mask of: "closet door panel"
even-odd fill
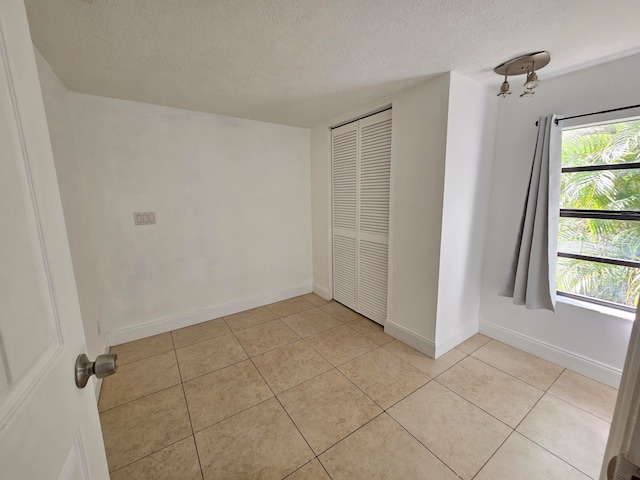
[[[356,278],[356,242],[355,238],[350,238],[338,235],[334,235],[333,241],[334,259],[334,296],[335,300],[357,311]]]
[[[358,254],[357,233],[357,172],[358,144],[358,128],[357,121],[332,130],[333,223],[333,297],[339,302],[357,311],[357,258]]]
[[[391,149],[391,113],[387,111],[367,118],[360,121],[360,217],[359,232],[388,236],[389,230],[390,167]]]
[[[358,305],[362,314],[381,324],[386,320],[387,310],[389,212],[390,188],[391,132],[391,110],[359,120],[359,143],[360,157],[359,161],[358,248]]]
[[[378,323],[385,323],[387,311],[388,261],[391,140],[391,111],[387,110],[332,130],[333,264],[333,296],[338,301]]]
[[[379,323],[383,324],[386,320],[387,304],[388,272],[388,246],[384,244],[369,242],[365,240],[360,240],[359,275],[359,285],[358,296],[360,311],[361,314]]]

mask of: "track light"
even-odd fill
[[[512,93],[509,89],[510,87],[509,83],[507,79],[507,75],[505,75],[505,79],[500,88],[500,92],[496,95],[501,97],[506,98],[506,95],[510,95]]]
[[[533,69],[534,65],[532,65],[532,71],[528,73],[527,78],[524,84],[524,87],[528,90],[532,90],[536,88],[539,84],[539,80],[537,75],[535,71]]]
[[[494,68],[494,72],[500,75],[504,75],[504,80],[500,87],[498,95],[504,98],[511,93],[509,87],[508,77],[516,75],[526,75],[526,80],[524,84],[525,91],[519,97],[527,97],[533,95],[540,82],[536,71],[546,66],[550,60],[550,54],[543,50],[514,58]]]

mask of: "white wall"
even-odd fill
[[[489,189],[494,150],[496,120],[498,105],[495,93],[484,86],[455,73],[451,73],[450,80],[443,206],[436,327],[436,357],[449,350],[478,331],[483,248],[488,215]]]
[[[419,349],[434,354],[435,324],[441,215],[447,118],[449,75],[445,73],[390,98],[386,98],[359,111],[349,113],[313,128],[311,132],[312,191],[313,219],[313,283],[315,292],[328,298],[332,293],[331,244],[331,168],[330,127],[379,110],[391,104],[393,108],[392,134],[388,312],[385,328],[388,332]]]
[[[522,99],[514,95],[500,103],[492,181],[489,222],[487,231],[482,282],[481,331],[489,335],[555,361],[580,372],[613,385],[617,384],[624,360],[632,323],[628,320],[615,317],[567,304],[559,303],[557,315],[544,311],[530,311],[520,306],[513,306],[510,299],[497,296],[507,271],[513,251],[528,182],[536,136],[535,122],[539,116],[554,113],[569,115],[599,111],[638,103],[639,98],[636,78],[640,78],[640,55],[630,57],[550,79],[545,79],[544,70],[540,72],[542,82],[534,98]],[[518,82],[514,79],[513,84],[519,89]]]
[[[66,226],[87,346],[87,354],[91,359],[105,352],[106,341],[102,321],[102,305],[97,270],[97,256],[94,227],[89,219],[93,204],[93,197],[87,193],[87,184],[82,180],[86,175],[85,165],[78,159],[68,110],[66,89],[37,50],[35,54],[54,158],[60,193],[62,201]],[[98,333],[98,322],[101,322],[101,334]]]
[[[441,354],[478,331],[479,282],[492,149],[494,140],[495,108],[487,88],[456,74],[445,74],[429,80],[359,112],[354,112],[311,129],[314,288],[317,293],[331,295],[330,192],[330,126],[363,115],[391,103],[393,108],[388,315],[384,330],[432,356]],[[458,209],[464,209],[463,216],[453,214]],[[445,169],[449,174],[445,188]],[[440,337],[436,343],[436,328]]]
[[[391,334],[430,355],[435,356],[435,341],[441,233],[450,74],[445,74],[402,93],[393,98],[392,152],[390,221],[388,318],[385,327]]]
[[[80,160],[85,168],[79,171],[80,181],[91,187],[86,196],[96,201],[89,222],[96,226],[99,276],[104,318],[112,344],[127,341],[311,291],[311,226],[309,130],[72,93],[69,97],[69,106]],[[133,226],[133,211],[156,211],[157,224],[152,226]]]

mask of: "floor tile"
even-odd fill
[[[283,393],[278,396],[284,407],[317,455],[379,414],[382,410],[372,401],[342,375],[334,369]]]
[[[542,390],[547,390],[564,370],[564,368],[535,356],[494,340],[492,340],[471,354],[472,356],[482,361],[518,378]]]
[[[515,428],[540,398],[544,392],[472,357],[467,357],[438,377],[438,381],[474,404],[497,418],[513,428]]]
[[[342,324],[340,321],[318,308],[313,309],[288,316],[281,319],[284,322],[302,338],[308,337]]]
[[[454,348],[437,359],[433,359],[405,344],[397,340],[394,341],[384,345],[384,348],[393,353],[420,370],[432,377],[437,376],[463,359],[467,355]]]
[[[189,437],[133,463],[110,474],[110,480],[201,480],[201,471],[193,437]]]
[[[382,349],[376,349],[340,366],[339,370],[361,389],[380,406],[385,410],[429,381],[430,377],[386,350]]]
[[[307,310],[314,308],[315,305],[302,297],[295,297],[289,299],[267,305],[267,308],[278,318],[287,316]]]
[[[317,458],[302,467],[298,470],[290,475],[286,477],[286,480],[331,480],[324,469],[320,463]]]
[[[110,471],[116,470],[187,437],[192,433],[182,386],[179,385],[103,412],[100,416],[107,460]]]
[[[162,334],[110,347],[110,353],[116,353],[118,356],[118,364],[119,366],[172,350],[174,349],[170,332]]]
[[[435,381],[432,381],[391,408],[388,413],[463,479],[471,479],[511,433],[512,429]]]
[[[307,342],[315,349],[335,366],[337,366],[378,347],[377,345],[364,337],[345,325],[343,325],[307,338]]]
[[[263,306],[257,308],[241,312],[224,317],[225,321],[231,330],[235,332],[277,319],[276,316],[267,308]]]
[[[313,454],[295,426],[275,398],[273,398],[204,430],[195,434],[195,438],[205,480],[222,479],[231,480],[259,479],[264,480],[275,479],[279,480],[308,462],[313,458]]]
[[[474,480],[491,480],[517,478],[519,480],[590,480],[588,477],[554,455],[519,434],[515,431],[483,468]]]
[[[238,340],[249,355],[254,356],[299,340],[299,336],[284,323],[280,319],[246,329],[236,333]]]
[[[348,326],[355,330],[362,335],[377,344],[381,346],[395,340],[393,337],[385,333],[383,326],[373,321],[366,318],[360,318],[348,323]]]
[[[171,332],[173,339],[174,345],[176,349],[206,340],[214,338],[230,333],[230,330],[222,317],[217,319],[204,322],[180,329]]]
[[[208,373],[227,366],[247,358],[246,353],[233,335],[229,334],[175,350],[183,382],[204,374]]]
[[[609,386],[583,376],[569,370],[565,370],[548,392],[611,423],[617,398],[618,391]]]
[[[276,394],[280,393],[333,368],[324,358],[305,342],[299,341],[257,356],[252,360],[269,385]]]
[[[364,318],[359,314],[345,306],[335,301],[332,301],[320,307],[324,311],[336,318],[342,322],[345,323],[362,318]]]
[[[414,480],[458,480],[457,476],[413,437],[386,414],[382,414],[354,433],[322,454],[319,459],[334,480],[380,480],[391,479]]]
[[[250,360],[246,360],[233,365],[184,383],[184,388],[189,412],[194,432],[200,431],[209,426],[257,404],[273,396],[272,392]]]
[[[310,293],[308,294],[302,295],[302,299],[303,298],[311,303],[315,306],[320,306],[325,304],[329,302],[329,301],[314,293]]]
[[[469,355],[492,339],[484,335],[478,333],[465,341],[456,347],[459,350]]]
[[[103,379],[98,406],[99,411],[103,411],[181,383],[181,380],[174,350],[120,366],[116,374]]]
[[[547,450],[556,455],[582,472],[593,478],[598,478],[603,458],[610,427],[609,423],[547,393],[518,427],[517,431]]]

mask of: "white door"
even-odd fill
[[[100,480],[109,478],[93,388],[77,389],[74,380],[75,357],[86,350],[84,336],[49,137],[30,35],[24,6],[21,0],[2,0],[0,11],[0,478],[7,480],[87,479]]]
[[[333,296],[339,302],[379,323],[385,324],[387,309],[390,178],[392,111],[387,110],[338,127],[332,130],[333,262]]]
[[[636,480],[640,475],[640,309],[638,309],[629,344],[611,428],[600,478],[602,480],[614,479],[619,480]],[[611,461],[616,456],[622,457],[617,459],[617,471]]]

